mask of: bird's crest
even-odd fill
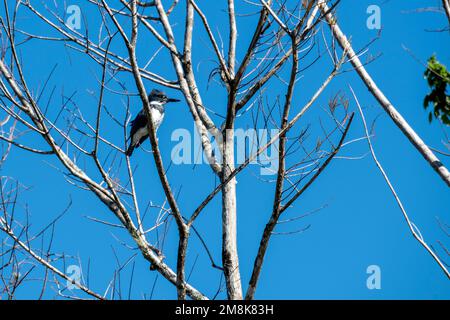
[[[167,100],[167,97],[164,92],[157,89],[153,89],[149,95],[148,97],[150,101],[162,101]]]

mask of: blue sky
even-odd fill
[[[324,206],[318,213],[276,230],[289,231],[312,225],[305,233],[272,237],[255,298],[263,299],[449,299],[450,295],[449,281],[432,259],[413,238],[392,196],[371,158],[368,154],[360,160],[335,159],[326,171],[283,217],[291,218]],[[40,156],[14,149],[0,173],[15,178],[30,189],[21,194],[19,210],[22,219],[28,207],[33,231],[37,231],[58,216],[72,199],[73,205],[56,226],[53,251],[80,258],[86,279],[89,264],[89,286],[102,294],[113,276],[117,259],[123,263],[136,254],[131,298],[149,298],[157,275],[139,253],[123,246],[122,242],[132,245],[130,238],[120,230],[90,221],[85,216],[116,222],[111,213],[90,194],[71,186],[54,166],[62,168],[54,157]],[[424,62],[435,52],[442,63],[450,66],[450,45],[448,32],[429,32],[445,27],[447,20],[444,14],[409,12],[419,8],[438,5],[441,1],[411,1],[343,0],[337,11],[339,25],[351,39],[355,49],[361,49],[378,35],[378,31],[366,28],[367,6],[375,4],[381,7],[382,30],[380,36],[370,47],[368,54],[379,57],[367,66],[369,72],[394,105],[429,145],[441,149],[444,136],[437,120],[429,124],[421,102],[429,90],[423,76],[424,67],[403,48],[408,47],[417,59]],[[437,223],[436,216],[449,223],[448,188],[391,121],[354,73],[346,72],[335,79],[312,110],[297,124],[296,131],[311,123],[318,133],[318,117],[327,118],[321,108],[339,91],[350,97],[349,83],[356,92],[369,121],[377,119],[373,141],[378,157],[396,188],[411,218],[431,245],[437,246],[437,239],[449,244],[448,239]],[[61,92],[68,96],[76,91],[74,99],[88,120],[94,119],[99,91],[97,80],[101,75],[101,68],[83,55],[63,46],[60,42],[41,42],[33,40],[20,47],[29,86],[35,89],[41,87],[52,68],[58,64],[49,87],[56,86],[55,98],[50,106],[49,114],[55,117],[59,110]],[[252,167],[238,177],[238,243],[243,284],[246,289],[261,235],[271,211],[274,185],[260,182],[257,167]],[[168,176],[184,214],[189,215],[218,182],[207,165],[171,166]],[[199,26],[194,41],[194,64],[204,102],[220,114],[225,114],[226,102],[223,88],[213,83],[208,86],[208,76],[214,65],[210,60],[213,56],[203,29]],[[209,296],[213,296],[219,287],[220,272],[210,267],[207,255],[193,234],[189,247],[187,265],[188,271],[194,266],[189,282]],[[138,150],[131,160],[137,167],[136,180],[142,210],[148,202],[161,203],[165,200],[151,154]],[[168,108],[165,120],[158,133],[163,158],[167,166],[174,143],[169,137],[177,127],[193,131],[192,117],[183,102]],[[196,226],[208,245],[217,264],[221,258],[221,230],[220,197],[216,198],[199,217]],[[314,66],[305,71],[297,86],[293,109],[298,111],[331,70],[330,60],[325,54]],[[198,1],[214,26],[214,31],[226,34],[226,2]],[[24,9],[19,13],[18,27],[33,34],[50,35],[55,34]],[[239,37],[238,56],[244,52],[255,22],[254,17],[242,17],[238,19]],[[176,228],[173,222],[165,239],[164,251],[169,264],[174,268],[177,244]],[[142,66],[158,47],[157,42],[142,31],[138,58]],[[99,22],[98,13],[90,4],[77,2],[85,18],[82,29],[96,30]],[[176,289],[160,276],[156,281],[153,298],[176,299]],[[160,54],[149,69],[175,79],[167,54]],[[366,268],[377,264],[381,269],[381,290],[368,290]],[[104,102],[118,117],[124,118],[123,98],[107,91]],[[178,41],[182,41],[184,11],[180,5],[171,17]],[[31,281],[18,291],[18,298],[33,298],[39,295],[39,281]],[[344,148],[340,156],[359,156],[368,152],[367,143],[359,142]],[[101,127],[105,136],[123,145],[118,127],[106,120]],[[131,263],[121,272],[122,298],[127,298],[132,268]],[[361,120],[357,113],[348,139],[363,136]],[[46,147],[38,136],[26,135],[20,141],[30,145]],[[272,96],[283,95],[281,83],[271,82],[268,91]],[[131,92],[137,91],[129,74],[119,74]],[[237,12],[245,14],[255,9],[237,0]],[[137,97],[132,97],[131,112],[135,114],[141,109]],[[247,128],[252,120],[247,117],[238,121],[237,127]],[[86,163],[88,172],[98,178],[92,163]],[[156,218],[157,209],[148,211],[148,222]],[[56,292],[48,289],[45,298],[55,298]],[[166,89],[171,96],[182,98],[181,93]],[[123,48],[117,41],[117,50],[123,53]],[[158,87],[147,81],[146,88]],[[350,109],[357,110],[351,98]],[[443,162],[450,166],[450,160],[443,158]],[[49,97],[49,90],[43,100]]]

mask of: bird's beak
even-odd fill
[[[180,100],[178,99],[170,98],[166,101],[169,102],[180,102]]]

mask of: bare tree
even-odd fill
[[[162,1],[125,1],[88,0],[89,5],[96,9],[100,26],[98,30],[86,29],[84,33],[68,26],[65,17],[66,7],[51,8],[45,2],[38,5],[29,0],[16,1],[13,6],[5,1],[0,23],[3,47],[0,62],[0,105],[11,126],[1,138],[8,147],[20,148],[45,157],[55,157],[59,162],[59,171],[74,188],[80,188],[94,195],[117,218],[117,223],[100,222],[126,231],[145,260],[162,276],[176,287],[178,299],[209,299],[200,289],[189,283],[186,262],[190,240],[193,234],[201,239],[201,234],[194,228],[197,218],[217,195],[221,194],[222,236],[222,262],[220,266],[215,263],[206,244],[201,240],[213,266],[223,273],[227,297],[234,300],[254,298],[269,242],[281,217],[321,175],[344,145],[353,121],[347,99],[336,95],[323,110],[330,124],[315,123],[323,131],[314,147],[306,143],[308,129],[298,123],[309,109],[323,107],[319,99],[332,80],[338,77],[344,64],[351,64],[389,115],[444,181],[450,186],[449,172],[396,110],[374,83],[333,17],[333,11],[340,1],[263,1],[247,4],[257,10],[255,26],[249,43],[240,42],[235,0],[227,0],[228,25],[225,44],[199,3],[193,0],[173,1],[166,7]],[[152,117],[146,82],[181,92],[201,140],[202,150],[214,175],[220,182],[191,213],[181,206],[167,174],[168,166],[163,161]],[[100,67],[95,119],[84,116],[86,110],[78,105],[72,96],[64,99],[54,120],[42,98],[46,94],[53,111],[58,105],[46,86],[51,73],[40,90],[30,87],[18,47],[30,41],[59,43],[91,60]],[[275,144],[278,167],[275,171],[273,205],[256,254],[250,282],[247,291],[243,292],[237,245],[237,197],[236,176],[245,170]],[[153,224],[143,221],[142,203],[153,204],[146,194],[137,194],[132,160],[125,155],[131,96],[138,96],[148,120],[148,128],[153,160],[167,202],[155,205],[160,212]],[[50,255],[50,251],[35,250],[31,247],[42,234],[28,235],[27,224],[18,221],[13,202],[4,198],[0,228],[9,240],[1,256],[11,255],[4,266],[13,266],[10,278],[4,280],[4,290],[10,298],[19,281],[17,255],[26,256],[52,274],[62,296],[66,296],[57,279],[72,280],[53,264],[65,255]],[[240,119],[244,119],[255,128],[278,129],[266,143],[255,140],[254,149],[241,164],[236,162],[235,138]],[[169,221],[175,221],[178,234],[178,248],[175,268],[165,262],[165,252],[147,237]],[[323,81],[303,106],[299,107],[294,99],[300,77],[309,66],[319,60],[323,61]],[[193,52],[197,49],[193,32],[198,30],[204,31],[216,67],[206,76],[194,70]],[[204,103],[202,90],[198,84],[201,77],[216,82],[227,100]],[[19,13],[31,16],[45,25],[50,35],[22,29],[17,18]],[[176,79],[150,71],[149,63],[165,54]],[[111,93],[123,99],[122,114],[103,104],[104,96]],[[25,134],[39,136],[45,147],[41,150],[18,141]],[[86,284],[77,282],[76,286],[91,298],[105,299],[108,295],[94,292]],[[175,9],[185,11],[184,27],[174,26],[171,16]],[[105,126],[124,132],[120,140],[110,138],[101,130]],[[332,37],[321,39],[320,32],[323,24],[330,25]],[[161,45],[151,53],[146,43],[150,37]],[[59,114],[66,114],[70,121],[64,125],[58,122]],[[275,82],[282,91],[269,90]],[[126,83],[131,78],[134,88],[129,90]],[[18,190],[12,190],[9,196],[19,196]],[[145,54],[148,58],[147,63],[138,59]],[[317,47],[320,41],[324,41],[325,49]],[[225,110],[223,118],[216,115]]]

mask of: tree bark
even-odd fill
[[[222,188],[222,238],[223,242],[222,247],[222,260],[227,286],[228,298],[232,300],[242,300],[242,289],[237,248],[237,221],[236,198],[236,179],[232,178],[229,182],[224,184]],[[234,170],[234,136],[232,128],[225,131],[223,162],[223,168],[222,181],[226,181]]]
[[[450,1],[448,0],[442,0],[444,9],[447,17],[449,21],[449,25],[450,23]]]

